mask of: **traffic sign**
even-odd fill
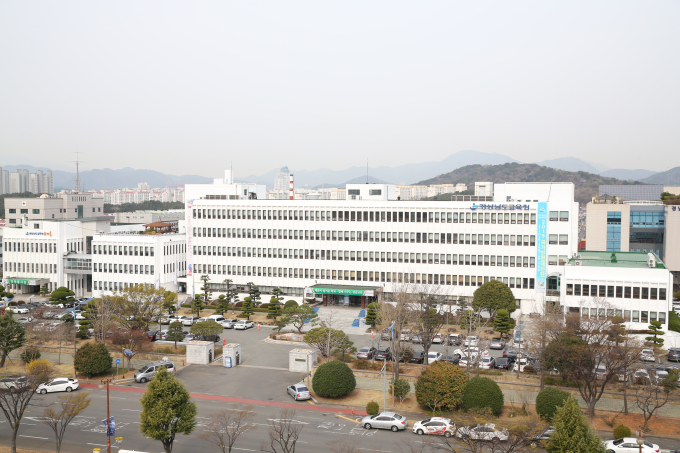
[[[116,362],[117,365],[120,364],[121,360],[118,358],[117,357]]]

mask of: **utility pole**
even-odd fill
[[[109,400],[109,385],[112,380],[111,378],[105,378],[107,379],[102,379],[99,388],[102,389],[106,386],[107,397],[107,401],[106,405],[107,409],[107,414],[105,422],[106,427],[107,441],[107,453],[111,453],[111,438],[112,434],[111,425],[110,409]]]

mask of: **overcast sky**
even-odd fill
[[[505,154],[525,162],[572,156],[618,168],[664,170],[680,164],[680,1],[489,2],[303,1],[164,1],[99,1],[0,1],[0,164],[29,164],[69,170],[77,149],[86,168],[151,168],[168,173],[219,176],[232,160],[237,175],[260,174],[285,164],[292,169],[339,168],[365,164],[367,156],[372,166],[439,160],[464,149]]]

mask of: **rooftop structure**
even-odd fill
[[[569,260],[568,266],[597,266],[627,268],[645,268],[666,269],[666,267],[659,257],[653,253],[623,252],[593,251],[580,251],[575,257]]]

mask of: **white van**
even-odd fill
[[[209,315],[211,316],[207,317],[207,320],[211,320],[219,323],[220,322],[225,320],[225,319],[222,315],[218,315],[217,314],[213,315]]]

